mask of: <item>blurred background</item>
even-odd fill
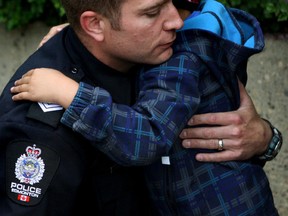
[[[288,11],[288,0],[255,0],[251,1],[245,0],[221,0],[224,4],[248,11],[257,17],[260,22],[265,34],[266,46],[263,52],[251,58],[248,65],[248,80],[247,89],[254,102],[258,112],[261,116],[270,120],[275,126],[281,130],[284,138],[284,143],[281,151],[276,159],[266,164],[265,169],[269,178],[276,206],[281,216],[288,216],[288,141],[287,135],[288,129],[288,107]],[[0,0],[0,93],[12,75],[23,62],[36,50],[39,43],[43,37],[49,30],[51,26],[65,22],[65,13],[58,0]]]

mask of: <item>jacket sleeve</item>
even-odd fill
[[[140,74],[140,92],[137,102],[131,107],[124,105],[113,103],[110,94],[102,88],[94,87],[84,83],[80,83],[80,87],[71,105],[65,112],[62,118],[62,122],[91,141],[92,145],[94,145],[118,163],[124,165],[145,165],[150,164],[160,157],[167,154],[169,150],[190,118],[197,108],[200,100],[197,88],[199,71],[203,69],[203,65],[194,55],[195,59],[185,54],[179,54],[177,57],[173,58],[166,63],[153,68],[145,69]]]

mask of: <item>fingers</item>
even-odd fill
[[[196,155],[196,160],[203,162],[222,162],[227,161],[236,160],[241,158],[242,160],[240,153],[236,151],[235,151],[226,150],[222,151],[214,153],[200,153]]]
[[[187,139],[182,142],[182,143],[185,148],[204,149],[215,150],[215,152],[203,153],[198,153],[196,156],[196,160],[203,162],[221,162],[235,160],[243,160],[249,158],[249,155],[245,156],[243,150],[239,149],[239,145],[233,142],[233,140],[225,139],[223,139],[223,150],[219,151],[219,139],[204,140],[200,139]]]
[[[20,79],[15,81],[14,83],[14,87],[13,87],[12,86],[13,91],[18,90],[18,91],[22,91],[27,90],[27,84],[29,84],[31,79],[31,77],[29,76],[24,76]],[[16,93],[18,92],[14,92],[12,93]],[[19,87],[17,88],[13,88],[16,87]]]
[[[220,150],[220,148],[222,148],[225,150],[240,151],[241,154],[241,142],[238,142],[232,139],[186,139],[182,141],[182,145],[184,148],[203,149],[216,150]],[[222,147],[220,145],[220,140],[222,140]]]
[[[208,139],[210,140],[204,139],[186,139],[182,141],[182,144],[184,148],[192,148],[209,149],[214,150],[218,149],[218,140],[216,139]]]
[[[34,69],[33,69],[29,71],[22,76],[23,77],[19,79],[14,82],[14,87],[11,88],[11,92],[14,93],[18,93],[22,91],[27,90],[27,85],[23,86],[20,85],[28,84],[30,83],[32,74],[34,73]]]
[[[29,86],[26,84],[18,84],[18,85],[11,88],[10,90],[12,94],[16,94],[12,96],[12,100],[16,101],[26,99],[28,95],[29,91]],[[15,82],[21,82],[22,78],[21,80]]]
[[[19,85],[12,87],[10,91],[12,92],[10,93],[16,94],[21,92],[26,91],[26,88],[24,84],[20,84],[22,85]]]
[[[21,92],[12,96],[12,100],[15,101],[26,100],[28,98],[29,94],[28,92]]]
[[[196,160],[203,162],[221,162],[235,160],[245,160],[247,159],[251,156],[242,151],[238,144],[233,143],[233,140],[229,140],[223,139],[223,150],[219,150],[219,139],[207,140],[200,140],[202,139],[197,140],[193,139],[194,140],[184,140],[182,144],[186,148],[204,149],[215,150],[215,152],[203,153],[198,153],[196,156]]]
[[[237,82],[239,83],[240,97],[240,101],[241,105],[240,108],[243,107],[250,106],[254,106],[251,98],[247,92],[245,88],[241,82]]]
[[[189,120],[188,125],[192,126],[201,125],[223,125],[240,124],[242,120],[240,115],[234,112],[220,112],[218,113],[212,113],[197,115],[195,115]]]
[[[47,35],[45,35],[39,44],[37,49],[38,49],[50,39],[68,25],[70,24],[66,23],[64,24],[58,25],[51,28]]]
[[[24,76],[20,79],[16,81],[15,81],[14,85],[10,90],[11,93],[16,95],[14,95],[12,96],[12,100],[16,101],[26,99],[28,95],[29,91],[29,85],[28,85],[30,81],[31,77],[28,73],[32,74],[30,73],[33,73],[29,71],[27,74],[23,75]]]
[[[18,79],[15,83],[15,86],[10,89],[11,93],[15,95],[12,96],[12,100],[15,101],[27,99],[27,98],[29,94],[29,85],[27,84],[26,83],[30,82],[25,80],[28,78],[23,78],[19,80]]]
[[[32,76],[32,74],[33,74],[35,70],[36,70],[38,69],[33,69],[29,71],[22,76],[22,78],[30,76]]]
[[[227,125],[229,126],[209,127],[205,127],[189,128],[183,129],[183,130],[180,135],[181,140],[182,139],[201,139],[205,140],[210,139],[217,139],[217,140],[221,138],[224,139],[234,139],[240,137],[242,133],[241,128],[236,125]]]

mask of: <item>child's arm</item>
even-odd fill
[[[15,86],[11,88],[11,92],[15,94],[12,98],[14,101],[23,100],[28,100],[40,102],[55,103],[60,105],[66,108],[70,105],[78,89],[79,85],[78,83],[62,74],[62,73],[56,70],[47,68],[42,68],[40,69],[33,69],[28,72],[20,79],[15,82]]]
[[[101,88],[91,86],[85,83],[81,83],[71,87],[71,81],[59,72],[49,69],[38,69],[30,72],[17,82],[16,80],[16,87],[12,88],[12,93],[19,93],[12,98],[15,100],[28,99],[36,101],[41,101],[57,103],[67,108],[64,113],[61,119],[61,123],[81,134],[87,139],[92,141],[91,144],[105,153],[118,163],[124,165],[144,165],[151,164],[160,157],[168,152],[191,116],[199,101],[197,91],[193,91],[197,86],[197,82],[198,76],[194,76],[190,70],[178,70],[178,67],[173,67],[168,71],[160,73],[162,68],[156,68],[142,73],[141,83],[138,87],[141,89],[138,101],[131,107],[121,104],[114,103],[110,94],[105,90]],[[187,60],[185,55],[173,60],[172,64],[182,62],[179,58]],[[61,97],[65,97],[64,103]]]

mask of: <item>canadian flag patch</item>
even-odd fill
[[[28,196],[19,194],[17,199],[20,201],[26,202],[30,202],[30,197]]]

